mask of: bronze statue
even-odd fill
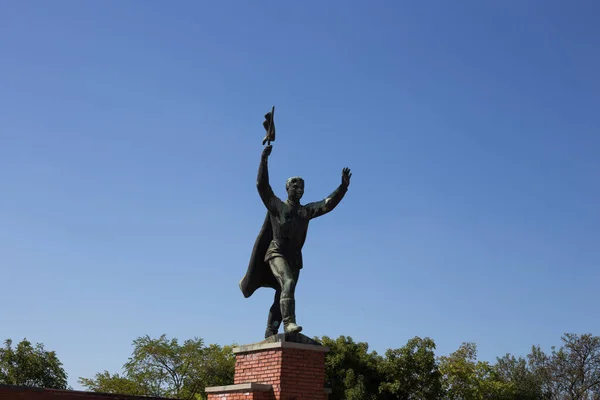
[[[272,150],[270,142],[275,140],[274,108],[266,116],[264,126],[267,131],[263,144],[269,142],[263,149],[258,172],[257,187],[261,199],[268,211],[261,230],[256,240],[246,274],[239,284],[243,294],[247,299],[260,287],[269,287],[275,289],[275,297],[269,313],[265,338],[277,334],[283,320],[285,333],[299,333],[303,328],[296,324],[294,291],[303,265],[302,258],[302,248],[305,241],[310,220],[330,212],[340,203],[348,189],[352,173],[347,167],[342,170],[341,184],[326,198],[320,201],[301,205],[300,201],[304,192],[304,180],[300,177],[289,178],[286,183],[287,201],[282,201],[274,193],[269,183],[268,170],[268,158]]]

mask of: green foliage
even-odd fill
[[[442,394],[441,376],[434,353],[435,345],[434,341],[429,338],[414,337],[402,348],[387,351],[384,358],[380,361],[378,369],[381,375],[382,381],[380,385],[378,399],[427,400],[436,400],[441,398]]]
[[[532,364],[522,357],[517,358],[509,353],[504,356],[497,359],[494,369],[498,375],[499,379],[512,384],[513,390],[513,398],[521,400],[539,400],[550,399],[549,395],[544,392],[544,384],[545,378],[536,371]]]
[[[203,356],[203,360],[196,366],[196,370],[205,386],[219,386],[230,385],[233,381],[235,365],[235,357],[233,353],[233,346],[226,346],[222,347],[215,344],[212,344],[204,349]]]
[[[231,346],[221,347],[217,345],[204,346],[202,339],[197,338],[185,340],[181,345],[175,337],[169,340],[163,335],[156,339],[146,336],[138,338],[133,342],[134,349],[131,356],[123,367],[124,371],[123,376],[116,374],[112,375],[107,372],[99,373],[93,378],[80,378],[79,382],[91,391],[98,392],[176,398],[184,400],[204,399],[204,387],[230,384],[233,380],[235,361]]]
[[[5,384],[60,389],[67,389],[67,375],[54,351],[45,351],[43,344],[38,343],[35,347],[28,341],[24,338],[14,349],[12,345],[12,340],[8,339],[4,342],[4,347],[0,349],[0,384]]]
[[[86,378],[79,378],[79,383],[90,391],[100,393],[124,394],[140,396],[145,396],[148,392],[141,382],[125,376],[121,376],[118,374],[111,374],[107,371],[95,374],[95,377],[90,379]]]
[[[464,343],[453,353],[448,356],[440,357],[440,370],[443,376],[443,387],[446,394],[446,398],[450,400],[460,400],[458,399],[471,400],[477,398],[477,385],[475,372],[476,346],[474,343]]]
[[[463,343],[457,350],[448,356],[440,357],[440,370],[442,374],[442,383],[445,395],[444,399],[453,400],[476,400],[491,399],[496,400],[513,399],[515,394],[514,385],[510,382],[503,380],[501,376],[486,362],[477,361],[477,349],[475,343]]]
[[[526,357],[516,357],[508,353],[497,360],[495,364],[477,360],[477,346],[473,343],[464,343],[454,352],[447,356],[435,358],[435,342],[429,338],[412,338],[403,347],[387,350],[383,357],[370,350],[367,343],[354,341],[351,337],[341,336],[336,339],[324,337],[319,340],[331,350],[326,356],[326,368],[327,386],[333,389],[332,400],[600,400],[600,336],[565,334],[560,349],[552,348],[551,354],[547,354],[538,346],[534,346]],[[204,345],[201,339],[186,340],[181,344],[175,339],[167,339],[165,334],[156,340],[147,336],[135,339],[133,353],[125,365],[122,375],[103,372],[90,379],[80,378],[80,383],[91,391],[149,396],[174,397],[184,400],[205,400],[204,387],[233,384],[235,360],[230,346]],[[5,361],[18,359],[8,342],[1,354],[0,382],[16,382],[14,376],[21,376],[5,366],[16,364]],[[20,372],[32,370],[29,363],[21,362]],[[22,355],[32,351],[31,345],[26,342],[23,346]]]
[[[381,380],[378,371],[378,364],[382,358],[375,352],[369,352],[367,343],[354,341],[351,337],[341,336],[334,340],[326,336],[319,339],[323,345],[329,347],[330,351],[326,357],[326,374],[328,385],[334,391],[330,396],[330,400],[364,400],[375,399]]]
[[[558,350],[553,347],[551,355],[545,354],[539,346],[534,346],[525,359],[508,354],[498,359],[495,364],[477,360],[477,346],[473,343],[465,343],[448,356],[434,358],[435,342],[430,339],[412,338],[403,348],[387,350],[383,357],[368,351],[368,343],[354,342],[352,338],[341,336],[335,340],[325,337],[321,341],[331,349],[326,358],[327,383],[333,389],[332,400],[432,400],[436,399],[453,400],[600,400],[600,336],[565,334],[562,347]]]
[[[551,356],[545,356],[546,363],[544,370],[551,383],[552,393],[559,399],[579,400],[600,399],[600,337],[589,334],[579,335],[568,333],[562,337],[563,344],[557,351],[553,346]]]
[[[328,385],[333,391],[330,400],[367,400],[371,399],[384,400],[404,399],[417,400],[436,400],[440,398],[441,392],[441,375],[438,369],[434,353],[435,347],[434,341],[428,338],[423,339],[416,337],[410,340],[404,347],[387,351],[384,358],[380,356],[375,352],[369,352],[367,343],[354,341],[351,337],[341,336],[334,340],[328,337],[322,337],[321,342],[331,350],[326,357],[326,369]]]

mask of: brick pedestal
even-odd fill
[[[327,400],[329,391],[324,388],[325,380],[325,354],[329,349],[314,342],[303,335],[296,335],[292,338],[281,335],[277,335],[263,342],[239,347],[234,349],[236,360],[234,384],[227,386],[206,388],[209,400]]]

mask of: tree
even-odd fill
[[[471,400],[477,398],[476,391],[477,385],[475,371],[476,347],[475,343],[463,343],[457,350],[448,356],[439,357],[440,365],[440,370],[443,375],[443,385],[447,400],[459,400],[457,399]]]
[[[204,390],[205,386],[212,386],[229,384],[233,380],[235,360],[230,346],[221,347],[217,345],[212,345],[205,347],[202,339],[197,338],[186,340],[180,345],[176,338],[168,340],[165,334],[156,339],[152,339],[148,336],[137,338],[133,343],[134,349],[132,355],[124,365],[124,375],[116,374],[112,375],[107,371],[96,374],[94,378],[80,378],[79,382],[90,390],[97,392],[176,398],[186,400],[200,399],[205,398]]]
[[[355,342],[351,337],[341,336],[334,340],[324,335],[319,341],[330,349],[326,356],[326,374],[328,385],[334,391],[330,396],[330,400],[363,400],[376,399],[381,379],[377,367],[382,358],[375,352],[368,352],[369,346],[364,342]]]
[[[58,389],[67,389],[67,375],[59,359],[54,351],[46,351],[43,344],[39,343],[34,347],[27,339],[24,339],[13,348],[11,339],[7,339],[4,343],[4,347],[0,349],[0,383],[13,385],[38,387]]]
[[[401,348],[387,351],[384,359],[380,361],[378,369],[383,381],[380,385],[378,399],[419,400],[436,400],[442,398],[441,374],[438,368],[434,352],[435,344],[432,339],[415,337],[409,340],[407,344]]]
[[[549,356],[545,354],[539,345],[537,346],[532,346],[532,350],[527,356],[528,364],[530,369],[539,382],[541,387],[543,398],[548,399],[558,399],[555,395],[557,391],[552,378],[551,360]]]
[[[442,381],[446,399],[451,400],[472,400],[493,399],[495,400],[514,399],[515,397],[513,384],[502,380],[501,376],[486,362],[477,361],[477,348],[475,343],[463,343],[456,351],[448,356],[438,358],[440,361],[439,368],[443,376]]]
[[[563,345],[557,350],[553,346],[551,356],[546,355],[538,346],[535,352],[530,358],[535,362],[535,367],[546,380],[546,386],[554,399],[561,400],[593,400],[600,399],[600,337],[589,334],[580,335],[567,333],[562,337]]]
[[[96,374],[94,378],[79,378],[79,383],[92,392],[101,393],[124,394],[138,396],[143,396],[148,394],[147,390],[141,382],[133,378],[116,374],[111,374],[107,371]]]
[[[517,358],[513,355],[507,353],[504,357],[498,358],[494,368],[501,380],[512,383],[514,391],[514,398],[521,400],[547,400],[551,399],[549,391],[545,389],[545,384],[546,378],[544,373],[535,368],[533,361],[535,356],[528,357],[529,361],[522,357]],[[532,350],[532,355],[536,348],[535,346]]]

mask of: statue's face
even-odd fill
[[[304,191],[304,181],[300,178],[291,178],[287,183],[286,187],[289,199],[298,202],[302,198]]]

